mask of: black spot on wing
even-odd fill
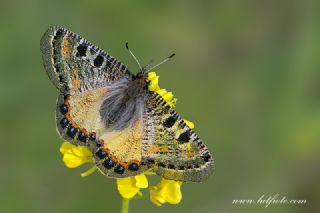
[[[210,153],[207,152],[205,153],[200,157],[206,162],[207,162],[212,159],[212,157]]]
[[[94,59],[94,63],[93,61],[95,67],[100,67],[103,63],[104,59],[103,56],[99,55]]]
[[[87,48],[88,48],[86,44],[83,43],[81,44],[77,47],[78,54],[81,58],[82,57],[86,56]]]
[[[115,164],[115,162],[109,158],[108,158],[103,162],[103,166],[108,169],[111,169]]]
[[[60,36],[63,34],[63,29],[58,29],[56,32],[55,36],[59,37]]]
[[[138,171],[139,170],[139,166],[135,163],[133,163],[129,165],[128,168],[130,170],[134,171]]]
[[[123,166],[119,165],[114,169],[114,171],[115,173],[120,174],[120,175],[124,173],[125,169]]]
[[[175,165],[171,164],[169,164],[168,167],[170,169],[175,169],[177,167]]]
[[[96,155],[101,159],[105,158],[107,155],[107,154],[104,150],[100,149],[96,152]]]
[[[186,131],[180,135],[178,139],[177,140],[181,143],[185,143],[189,141],[190,139],[190,133],[188,129],[187,131]]]
[[[72,126],[69,126],[68,131],[67,129],[67,134],[70,138],[74,138],[78,130]]]
[[[170,116],[172,117],[167,118],[163,123],[164,126],[168,128],[170,128],[174,125],[177,120],[178,119],[174,116]]]
[[[62,128],[66,128],[70,122],[70,121],[65,118],[63,118],[60,122]]]

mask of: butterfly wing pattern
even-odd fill
[[[46,31],[41,40],[41,49],[45,68],[49,77],[53,83],[60,91],[60,95],[57,101],[56,119],[59,124],[57,128],[61,136],[65,139],[74,144],[81,145],[85,145],[90,132],[95,134],[94,129],[103,129],[103,125],[99,119],[99,108],[102,103],[103,98],[108,92],[108,86],[114,82],[119,80],[128,81],[132,76],[127,67],[116,59],[94,45],[74,33],[59,27],[51,27]],[[78,134],[78,137],[74,137]]]
[[[171,179],[183,181],[201,181],[207,178],[213,171],[213,158],[207,148],[193,131],[177,113],[169,105],[161,96],[156,93],[150,92],[146,105],[145,112],[146,116],[144,120],[145,124],[145,141],[143,141],[143,155],[145,162],[151,161],[154,165],[154,171],[159,175],[167,179]]]
[[[76,34],[61,27],[50,27],[41,39],[41,49],[45,68],[49,77],[55,86],[60,92],[57,102],[56,119],[58,131],[62,138],[75,145],[88,146],[94,154],[93,159],[100,172],[109,177],[118,178],[130,177],[151,169],[164,178],[183,181],[203,181],[213,172],[214,166],[213,158],[207,148],[198,137],[160,95],[147,89],[143,91],[143,98],[136,98],[134,90],[139,87],[128,87],[134,80],[136,76],[132,75],[126,66],[110,55]],[[104,114],[105,110],[108,116],[114,119],[106,120]],[[112,125],[115,120],[119,125]],[[122,95],[123,92],[131,95]]]

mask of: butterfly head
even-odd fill
[[[134,80],[135,79],[143,78],[146,82],[148,72],[152,71],[154,69],[162,64],[166,62],[174,56],[175,56],[175,53],[174,53],[167,57],[159,63],[155,65],[150,68],[149,69],[149,65],[147,65],[143,67],[140,64],[140,63],[136,57],[130,49],[128,45],[128,42],[126,42],[126,47],[129,52],[139,67],[139,73],[136,73],[138,74],[134,76]]]

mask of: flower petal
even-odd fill
[[[156,77],[157,77],[156,72],[149,72],[148,75],[148,80],[151,81]]]
[[[170,180],[166,180],[168,185],[166,189],[167,189],[166,194],[166,201],[171,204],[177,204],[181,201],[182,197],[181,191],[180,188],[180,184],[176,181]]]
[[[136,182],[135,177],[131,177],[127,178],[123,178],[117,179],[117,188],[120,194],[123,198],[130,199],[134,197],[139,191],[140,190],[137,186],[136,188]]]
[[[196,127],[195,126],[194,123],[185,119],[184,118],[184,122],[188,125],[187,126],[192,129]]]
[[[180,188],[182,184],[182,182],[171,180],[162,179],[158,184],[159,185],[150,187],[150,198],[153,203],[159,206],[167,202],[171,204],[177,204],[181,201],[182,197],[181,191]]]
[[[177,99],[175,98],[174,97],[172,92],[168,92],[166,89],[162,89],[160,88],[158,83],[159,81],[159,76],[157,76],[155,72],[150,72],[149,71],[147,80],[149,83],[149,90],[157,93],[172,107],[174,107],[176,103]]]
[[[169,104],[173,99],[174,97],[172,92],[168,92],[163,95],[164,100],[168,102]]]
[[[158,86],[159,76],[157,76],[155,72],[149,72],[148,75],[148,79],[146,79],[150,82],[149,85],[149,89],[152,91],[156,91],[160,89],[159,84]]]
[[[62,142],[64,143],[60,146],[60,149],[59,149],[62,154],[69,152],[71,152],[72,147],[73,145],[68,142],[64,141],[66,142]]]
[[[147,188],[148,186],[148,181],[145,175],[143,174],[139,174],[141,175],[136,175],[135,178],[136,183],[136,187],[143,188]]]
[[[60,147],[60,151],[63,155],[63,161],[68,168],[75,168],[85,163],[89,163],[92,162],[92,153],[87,147],[83,146],[76,146],[71,144],[67,142],[64,142]]]

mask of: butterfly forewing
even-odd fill
[[[126,66],[110,55],[76,34],[63,28],[57,27],[51,27],[46,31],[41,40],[41,49],[45,68],[49,77],[56,87],[64,92],[72,93],[81,92],[92,89],[103,87],[122,78],[130,78],[131,74]]]
[[[51,27],[46,31],[41,40],[41,49],[45,68],[49,77],[53,83],[60,91],[60,95],[57,101],[57,105],[56,118],[58,131],[63,138],[74,144],[81,145],[87,145],[89,137],[91,133],[95,134],[103,130],[104,126],[100,118],[99,111],[101,104],[108,92],[108,88],[117,80],[127,81],[133,76],[125,65],[91,43],[72,32],[60,27]]]

